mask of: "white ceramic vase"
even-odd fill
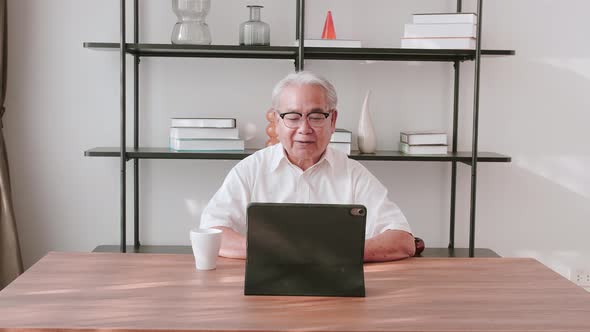
[[[357,135],[358,141],[358,147],[361,153],[375,153],[376,149],[376,137],[369,109],[369,101],[371,90],[368,90],[365,97],[362,108],[359,122]]]

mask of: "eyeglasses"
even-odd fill
[[[305,115],[310,126],[314,128],[322,128],[330,122],[327,119],[332,112],[310,112]],[[297,112],[287,112],[283,113],[278,113],[286,127],[293,129],[299,128],[302,123],[304,114]]]

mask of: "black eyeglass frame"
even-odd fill
[[[297,121],[301,121],[304,115],[303,113],[297,112],[291,111],[293,112],[288,112],[280,113],[277,109],[276,111],[279,116],[283,121],[288,128],[297,128],[295,127],[289,127],[285,122],[284,116],[291,114],[296,114],[300,116],[300,119]],[[311,122],[309,122],[309,116],[312,115],[317,115],[321,114],[322,115],[327,119],[333,112],[333,110],[331,110],[327,112],[322,112],[314,111],[310,112],[305,115],[311,127]],[[316,128],[320,128],[326,125],[324,124],[321,126]]]

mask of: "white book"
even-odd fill
[[[468,24],[405,24],[404,38],[429,38],[452,37],[468,37],[475,38],[477,35],[476,25],[467,23]]]
[[[170,138],[187,139],[217,138],[220,139],[239,139],[239,132],[238,128],[218,128],[196,127],[174,127],[170,129]]]
[[[401,43],[401,48],[416,49],[476,49],[476,38],[402,38]]]
[[[330,142],[339,142],[348,143],[352,142],[352,132],[348,130],[344,129],[336,128],[335,132],[333,133],[331,137]]]
[[[400,133],[400,142],[406,143],[410,145],[447,145],[447,135],[446,133],[430,131],[404,131]]]
[[[362,47],[360,40],[355,40],[333,39],[304,39],[304,47],[333,47],[354,48],[358,48]],[[296,40],[293,44],[293,46],[299,46],[299,40]]]
[[[413,23],[418,24],[422,24],[453,23],[459,24],[462,23],[477,24],[477,15],[474,13],[418,13],[413,15]]]
[[[170,148],[174,150],[181,151],[225,151],[244,150],[244,140],[240,139],[170,139]]]
[[[236,128],[236,119],[232,118],[171,118],[171,127],[192,127],[215,128]]]
[[[348,155],[350,155],[351,151],[351,143],[339,142],[330,142],[327,146],[333,149],[339,150],[347,154]]]
[[[410,145],[406,143],[400,142],[399,146],[402,153],[407,154],[427,155],[434,154],[446,154],[448,153],[447,149],[447,145]]]

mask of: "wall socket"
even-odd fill
[[[590,269],[580,268],[574,268],[570,270],[570,280],[580,286],[585,287],[590,287]]]

